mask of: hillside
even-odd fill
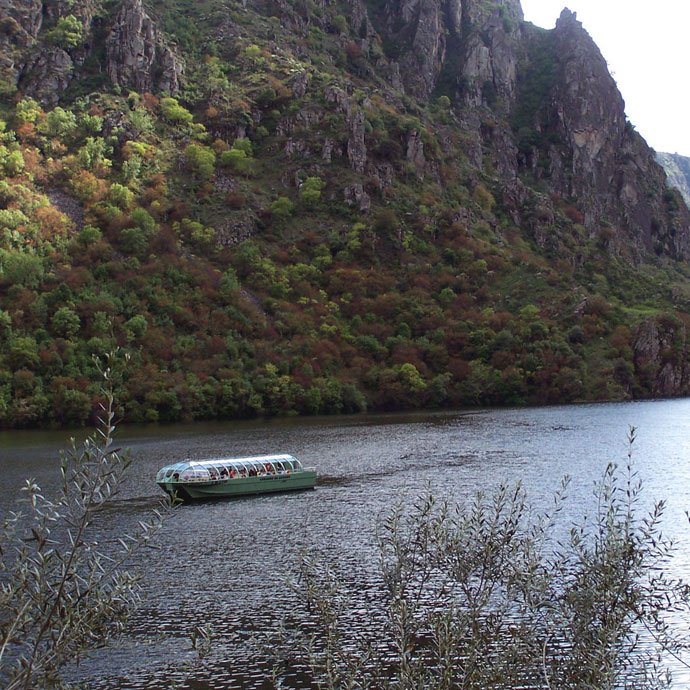
[[[130,357],[118,395],[125,421],[167,421],[297,413],[312,414],[434,406],[541,403],[689,394],[690,214],[645,143],[626,119],[623,101],[596,45],[573,14],[565,9],[553,31],[525,23],[518,0],[341,0],[331,4],[316,0],[151,0],[0,0],[0,205],[0,424],[11,428],[92,421],[98,402],[92,356],[117,347]]]
[[[657,153],[657,161],[664,169],[667,175],[668,183],[679,191],[683,197],[686,205],[690,205],[690,158],[678,154],[662,153]]]

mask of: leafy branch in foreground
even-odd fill
[[[139,522],[136,531],[119,539],[117,545],[102,549],[95,539],[94,531],[100,512],[117,497],[130,460],[114,443],[115,421],[111,354],[104,367],[99,364],[104,400],[99,428],[78,447],[73,438],[69,449],[61,453],[61,480],[56,499],[50,500],[33,479],[28,479],[23,489],[28,507],[26,512],[13,512],[4,520],[0,537],[0,680],[7,690],[60,686],[60,671],[64,664],[86,651],[103,645],[123,630],[124,624],[140,599],[139,577],[125,569],[126,563],[138,549],[149,543],[171,510],[170,502],[165,501],[144,520]]]
[[[670,686],[670,675],[663,665],[670,653],[679,661],[688,658],[687,630],[674,627],[672,618],[686,620],[690,607],[690,591],[683,581],[665,574],[674,546],[661,535],[662,502],[646,513],[641,506],[641,484],[632,467],[630,453],[624,470],[611,463],[595,487],[596,511],[569,530],[562,529],[569,480],[565,478],[550,510],[538,515],[529,510],[523,489],[502,486],[491,497],[479,493],[469,505],[437,501],[428,491],[409,506],[401,501],[378,525],[380,605],[373,607],[362,602],[362,593],[343,585],[329,566],[309,553],[303,558],[296,585],[305,609],[284,627],[277,678],[284,681],[293,670],[307,668],[318,688],[370,688],[505,689],[519,687],[544,689],[648,690]],[[630,449],[635,439],[631,428]]]

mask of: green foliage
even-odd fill
[[[286,12],[301,12],[306,34],[287,36],[278,51],[271,48],[280,33],[280,19],[257,15],[254,7],[231,9],[231,22],[242,29],[236,41],[216,41],[228,10],[214,0],[201,6],[156,0],[151,7],[187,64],[180,100],[147,93],[104,93],[95,81],[108,25],[105,15],[93,23],[89,52],[59,106],[45,112],[33,98],[9,99],[0,131],[0,308],[11,324],[0,333],[0,426],[44,425],[57,395],[71,424],[86,422],[90,354],[119,343],[131,343],[137,354],[121,403],[129,419],[168,421],[238,415],[310,413],[446,405],[528,403],[659,395],[660,367],[635,354],[636,327],[659,312],[676,313],[687,327],[688,269],[662,255],[649,257],[607,225],[594,237],[580,224],[582,200],[550,196],[540,148],[556,146],[543,119],[558,62],[549,32],[531,32],[511,119],[523,163],[541,189],[516,210],[492,169],[491,136],[481,172],[473,166],[474,137],[449,110],[466,85],[458,84],[462,37],[449,34],[446,65],[433,104],[393,93],[391,84],[365,85],[380,56],[379,39],[335,7],[320,9],[301,0]],[[351,113],[363,112],[367,172],[355,171],[349,161],[351,134],[342,94],[346,92]],[[673,231],[657,243],[660,252],[680,226],[679,207],[674,196],[651,188],[660,224]],[[690,358],[690,346],[675,327],[659,357],[680,372]],[[406,156],[410,129],[417,129],[433,165],[420,180]],[[64,307],[81,319],[76,332],[51,320]],[[298,161],[285,151],[285,138],[310,144]],[[498,112],[482,121],[483,130],[501,126]],[[144,336],[128,322],[139,315],[146,320]],[[408,37],[403,31],[390,48],[402,52]],[[344,69],[355,71],[361,81],[353,91]],[[297,74],[312,81],[299,99]],[[633,272],[624,258],[635,255],[641,262]],[[16,365],[35,377],[14,379]],[[347,48],[337,34],[353,32]],[[317,152],[327,138],[330,158]],[[267,363],[279,367],[275,377],[268,376]],[[344,200],[343,189],[363,191]]]
[[[97,134],[101,132],[103,127],[103,118],[97,115],[83,114],[79,118],[78,122],[80,127],[82,127],[84,131],[90,134]]]
[[[21,174],[25,168],[25,162],[21,151],[17,150],[8,155],[4,163],[4,167],[5,173],[11,176],[16,176]]]
[[[110,154],[112,150],[104,138],[98,137],[87,137],[84,144],[79,151],[77,155],[79,163],[84,169],[91,170],[98,165],[109,167],[111,166],[111,161],[105,157]]]
[[[342,34],[348,32],[348,26],[346,18],[340,14],[334,17],[332,21],[332,25],[335,30]]]
[[[71,111],[67,111],[58,106],[47,114],[44,121],[37,127],[38,131],[53,137],[65,137],[69,135],[76,129],[77,125],[76,116]]]
[[[37,287],[44,274],[43,262],[40,257],[30,254],[26,254],[21,252],[0,250],[0,276],[2,280],[15,285],[23,285],[29,287]]]
[[[242,138],[240,139],[236,139],[233,144],[232,149],[244,152],[247,157],[253,156],[253,149],[252,144],[250,140],[246,138]]]
[[[133,340],[142,338],[146,334],[148,326],[146,319],[143,315],[136,315],[123,324],[129,340]]]
[[[185,155],[192,170],[203,180],[207,180],[213,175],[216,158],[215,153],[210,148],[195,144],[189,144],[185,150]]]
[[[67,50],[75,48],[84,43],[84,26],[74,15],[70,14],[58,19],[56,26],[46,32],[45,37],[46,42]]]
[[[233,144],[232,148],[223,152],[220,157],[220,162],[224,167],[228,167],[241,174],[248,176],[252,174],[255,170],[255,162],[253,158],[253,148],[250,139],[237,139]]]
[[[308,177],[300,188],[300,198],[303,204],[308,208],[315,208],[317,205],[321,197],[321,191],[325,186],[325,182],[322,181],[320,177]]]
[[[160,103],[162,116],[169,122],[175,124],[190,124],[193,120],[193,115],[186,109],[178,103],[177,99],[170,97],[162,99]]]
[[[35,123],[42,111],[37,101],[31,98],[24,98],[15,105],[15,118],[18,124]]]
[[[119,238],[119,243],[123,251],[136,257],[143,258],[147,251],[150,238],[146,231],[137,226],[122,229]]]
[[[67,338],[71,338],[76,335],[80,327],[80,318],[73,310],[66,306],[57,310],[51,319],[51,324],[53,329],[57,335]]]
[[[142,230],[148,237],[152,236],[156,230],[156,224],[154,219],[148,212],[141,208],[135,208],[130,215],[130,219],[134,222],[136,226]]]
[[[285,220],[294,213],[295,207],[294,203],[288,197],[280,197],[271,203],[271,209],[272,215],[279,220]]]
[[[488,191],[484,185],[480,184],[475,187],[473,194],[473,199],[484,211],[491,211],[495,204],[495,200],[492,194]]]

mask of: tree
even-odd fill
[[[690,591],[684,583],[663,573],[672,549],[660,532],[663,502],[644,514],[640,506],[640,484],[630,464],[630,452],[625,470],[610,464],[595,487],[596,512],[563,533],[555,533],[569,483],[566,477],[550,511],[537,517],[530,511],[521,487],[501,487],[492,497],[479,493],[473,502],[457,505],[436,500],[429,492],[412,503],[401,501],[378,524],[381,606],[370,608],[342,584],[334,569],[312,554],[305,555],[300,566],[298,591],[307,609],[281,645],[292,668],[306,663],[317,686],[324,688],[419,688],[495,690],[514,687],[612,690],[623,687],[638,690],[666,687],[659,656],[662,649],[679,658],[688,651],[687,630],[672,630],[670,618],[682,623],[690,608]],[[346,622],[358,618],[357,632],[350,633]]]
[[[135,552],[150,541],[170,511],[170,503],[164,502],[140,523],[137,532],[120,538],[118,548],[110,545],[106,554],[94,539],[93,531],[99,512],[117,497],[129,459],[114,446],[113,356],[101,370],[103,381],[102,395],[105,400],[99,429],[78,447],[73,440],[70,448],[61,455],[61,484],[56,499],[49,499],[33,479],[28,479],[23,490],[28,509],[26,513],[11,513],[4,521],[0,538],[0,576],[3,586],[0,590],[0,679],[6,690],[59,687],[62,665],[87,651],[103,645],[123,630],[124,624],[140,599],[137,576],[123,568]]]
[[[170,97],[161,99],[161,110],[163,117],[171,123],[180,124],[190,124],[193,120],[193,116],[191,113],[178,103],[177,99]]]
[[[25,165],[24,158],[21,151],[17,150],[7,156],[4,164],[5,172],[10,176],[15,176],[19,175],[24,171]]]
[[[272,202],[271,209],[273,216],[279,220],[285,220],[294,213],[295,205],[289,198],[280,196],[279,198]]]
[[[76,116],[70,111],[65,111],[62,107],[56,107],[46,115],[45,121],[38,126],[39,132],[55,137],[63,137],[70,134],[76,127]]]
[[[300,189],[300,198],[307,208],[315,208],[321,197],[321,190],[324,188],[325,184],[320,177],[309,177],[302,185]]]
[[[75,48],[83,42],[84,38],[84,26],[74,15],[70,14],[59,19],[55,27],[46,32],[46,41],[63,49],[70,49]]]
[[[208,180],[213,174],[216,160],[216,156],[212,149],[208,147],[195,144],[189,144],[185,150],[185,155],[192,170],[197,173],[202,180]]]
[[[80,318],[73,310],[66,306],[56,311],[51,320],[52,327],[57,334],[70,339],[78,333],[80,326]]]

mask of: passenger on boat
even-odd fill
[[[249,476],[252,477],[257,476],[257,472],[255,468],[253,467],[251,467],[249,471]]]
[[[231,467],[229,475],[231,479],[233,479],[237,477],[237,472],[235,468],[233,467]]]

